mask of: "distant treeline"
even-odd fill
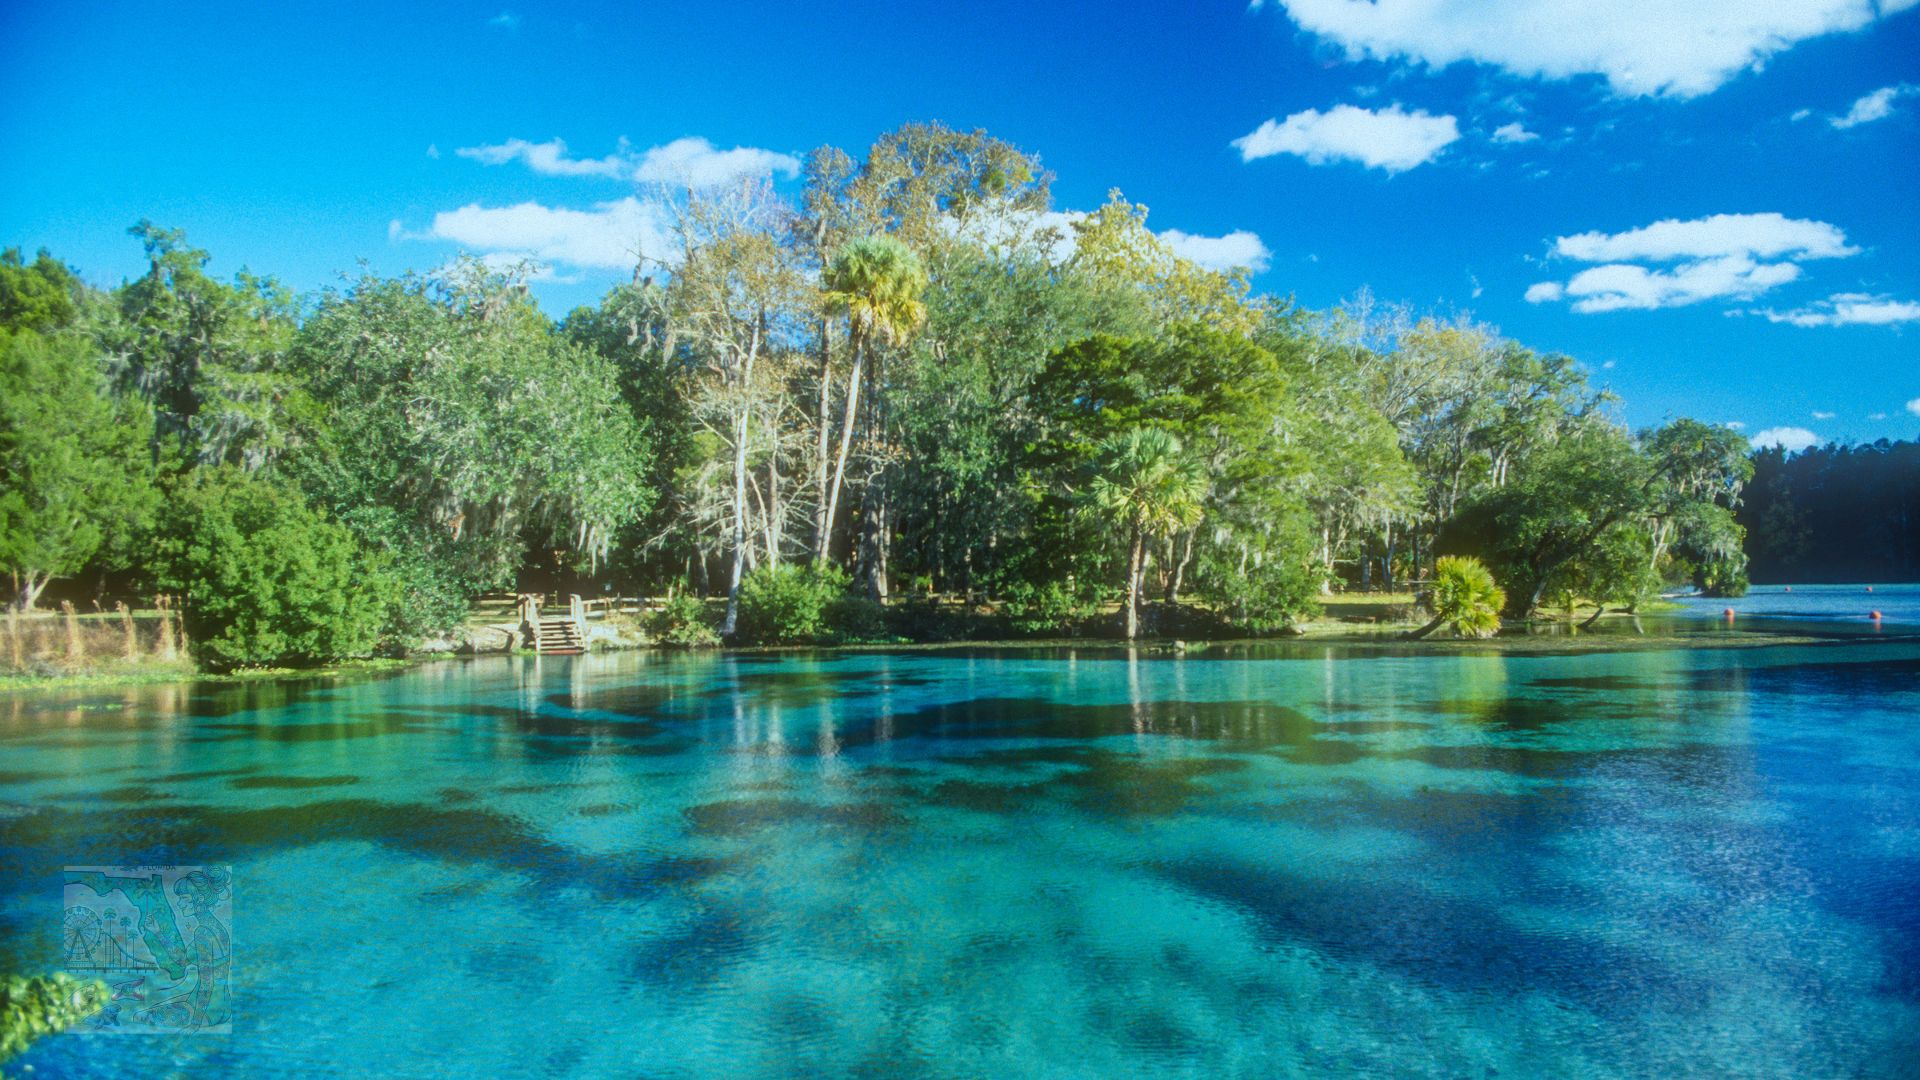
[[[1790,455],[1775,447],[1754,455],[1755,470],[1736,515],[1746,529],[1751,578],[1762,583],[1920,581],[1920,442],[1883,440],[1859,446],[1829,445]]]

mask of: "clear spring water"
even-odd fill
[[[1570,655],[1444,655],[1300,644],[1167,656],[1104,649],[744,656],[627,655],[437,663],[379,680],[0,696],[0,970],[58,967],[62,865],[228,863],[233,869],[233,1034],[55,1037],[14,1063],[42,1075],[721,1076],[1897,1076],[1920,1062],[1920,641],[1882,638],[1814,645]]]

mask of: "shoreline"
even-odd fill
[[[1920,628],[1890,633],[1835,633],[1786,628],[1723,630],[1709,620],[1690,621],[1685,631],[1668,624],[1640,634],[1577,628],[1572,622],[1552,621],[1510,626],[1493,638],[1404,637],[1413,624],[1366,624],[1318,620],[1294,634],[1215,639],[1150,638],[1130,643],[1120,638],[991,638],[946,641],[686,647],[649,644],[598,649],[585,655],[646,652],[680,655],[796,656],[806,654],[948,653],[975,650],[1003,652],[1078,650],[1109,652],[1134,651],[1151,658],[1232,659],[1238,654],[1285,650],[1292,647],[1336,646],[1362,654],[1401,655],[1494,655],[1533,656],[1641,652],[1668,649],[1738,649],[1776,646],[1868,644],[1920,641]],[[538,658],[539,654],[518,651],[459,654],[429,653],[400,658],[352,660],[314,668],[270,668],[208,674],[175,670],[104,672],[67,675],[0,677],[0,697],[50,692],[203,684],[211,686],[395,675],[432,663]],[[1616,625],[1631,616],[1609,616],[1597,625]]]

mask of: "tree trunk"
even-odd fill
[[[35,609],[35,604],[50,580],[50,575],[38,571],[29,570],[15,574],[16,590],[15,608],[22,613],[32,613]]]
[[[1197,529],[1188,529],[1185,535],[1181,554],[1171,572],[1165,596],[1167,604],[1171,606],[1178,604],[1178,595],[1183,582],[1184,572],[1192,558]]]
[[[1136,527],[1133,531],[1129,560],[1125,629],[1127,639],[1131,641],[1138,637],[1140,616],[1140,597],[1144,565],[1144,534]]]
[[[866,351],[861,341],[855,339],[852,344],[854,358],[850,373],[842,430],[829,490],[825,518],[826,528],[822,531],[816,557],[821,562],[826,561],[830,553],[830,539],[838,511],[839,498],[844,484],[845,471],[855,426]]]
[[[1604,605],[1596,602],[1594,611],[1589,617],[1580,624],[1580,628],[1584,629],[1590,627],[1601,617],[1605,610]]]
[[[817,459],[815,473],[816,496],[814,542],[815,561],[823,561],[827,558],[832,524],[828,499],[829,465],[832,450],[831,435],[831,347],[830,342],[831,320],[823,319],[821,323],[821,348],[818,399]]]
[[[746,437],[748,432],[747,414],[743,411],[738,419],[735,430],[734,488],[733,504],[734,516],[732,531],[732,555],[725,615],[720,636],[728,638],[733,636],[737,627],[739,590],[743,577],[748,544],[747,537]]]
[[[1421,639],[1429,635],[1445,621],[1443,617],[1437,616],[1426,624],[1417,629],[1406,634],[1406,639],[1411,640]]]

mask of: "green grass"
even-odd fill
[[[374,658],[345,661],[314,668],[256,667],[221,673],[199,672],[187,661],[168,663],[154,661],[127,667],[54,675],[0,675],[0,692],[27,692],[45,690],[87,689],[194,682],[201,683],[237,683],[285,678],[310,678],[393,671],[410,666],[417,660]]]

